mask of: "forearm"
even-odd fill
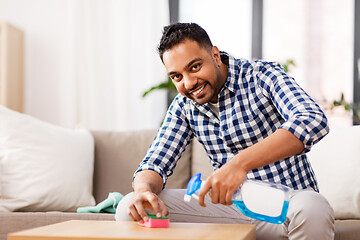
[[[151,170],[144,170],[138,173],[137,173],[133,183],[133,186],[134,192],[142,192],[149,191],[158,194],[160,193],[163,187],[163,181],[160,175],[157,173]]]
[[[254,169],[265,166],[269,164],[294,155],[300,153],[304,150],[304,144],[289,131],[283,129],[279,129],[261,141],[243,150],[233,157],[230,161],[210,175],[204,185],[202,185],[199,195],[199,203],[201,206],[205,206],[204,201],[205,194],[211,189],[212,189],[211,199],[213,204],[220,203],[227,205],[232,204],[232,197],[235,190],[239,188],[240,184],[244,181],[248,172]]]
[[[238,154],[231,160],[239,167],[247,172],[254,169],[261,167],[291,156],[301,153],[304,149],[304,144],[296,137],[290,132],[283,129],[279,129],[266,138],[250,147],[242,151]]]

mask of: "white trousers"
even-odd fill
[[[227,206],[220,204],[212,204],[210,199],[207,195],[205,199],[206,207],[201,207],[195,199],[192,199],[190,203],[184,202],[183,198],[186,190],[182,189],[163,190],[159,195],[160,199],[164,202],[169,212],[169,218],[171,222],[188,222],[211,223],[229,223],[256,224],[256,233],[257,239],[276,240],[282,239],[311,240],[334,239],[334,213],[332,208],[324,197],[320,194],[311,190],[297,190],[292,193],[290,197],[289,207],[286,221],[282,224],[273,224],[257,220],[244,216],[241,212],[235,205]],[[134,193],[129,193],[122,199],[118,205],[115,217],[117,221],[132,221],[130,220],[128,207]]]

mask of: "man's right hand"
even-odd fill
[[[163,217],[168,215],[168,211],[163,201],[154,193],[150,191],[145,191],[147,192],[134,192],[134,196],[132,201],[129,206],[129,216],[130,216],[132,220],[141,222],[146,221],[148,220],[148,216],[145,210],[146,209],[153,211],[155,213],[156,217]]]
[[[135,221],[140,221],[140,222],[148,220],[148,216],[145,210],[146,209],[153,211],[157,217],[164,217],[168,215],[168,211],[164,203],[158,196],[161,191],[163,187],[163,182],[161,176],[157,173],[153,171],[149,170],[144,170],[136,174],[133,185],[134,189],[134,196],[129,206],[129,216]]]

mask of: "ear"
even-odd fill
[[[222,64],[221,59],[220,53],[219,49],[215,46],[213,46],[212,49],[212,56],[215,61],[219,67]]]

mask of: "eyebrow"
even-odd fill
[[[191,66],[194,62],[200,61],[203,59],[201,58],[196,58],[194,59],[187,64],[184,69],[185,69]],[[176,74],[178,72],[169,72],[168,75]]]

